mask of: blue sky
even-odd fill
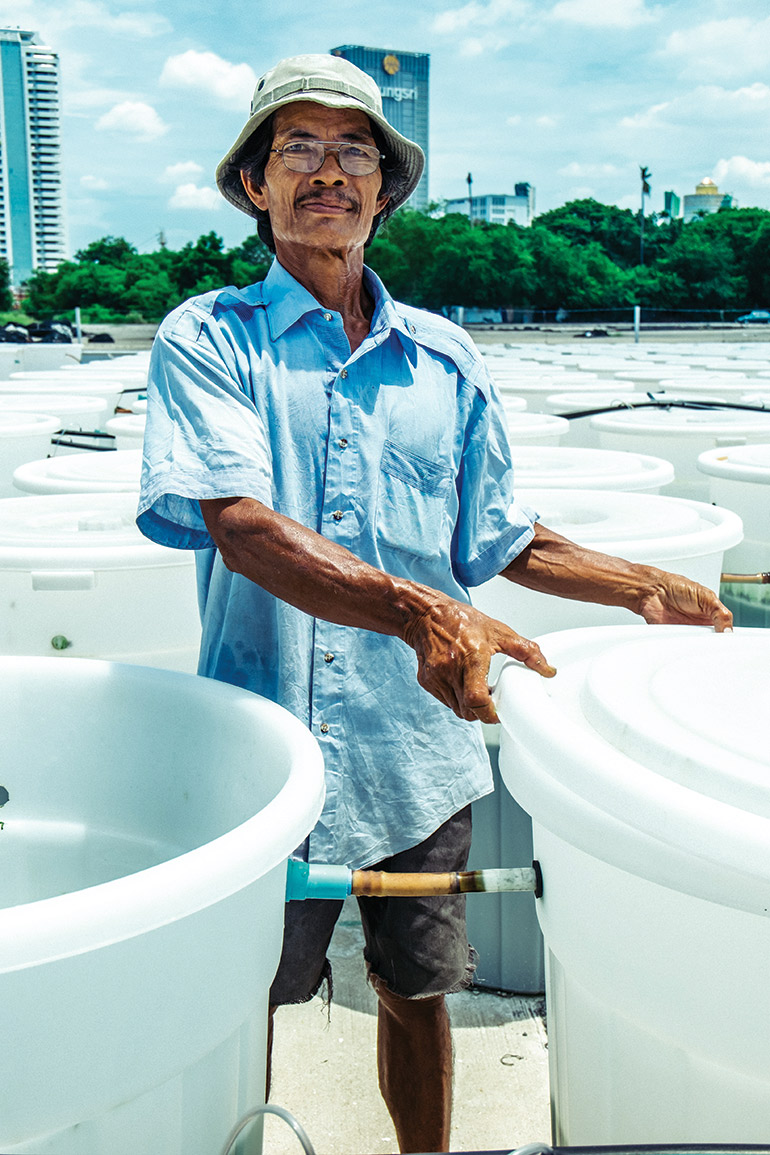
[[[125,0],[0,0],[0,24],[37,30],[61,58],[64,168],[71,251],[107,234],[124,236],[142,251],[154,250],[161,229],[173,248],[214,228],[232,246],[250,233],[250,220],[224,202],[214,188],[213,170],[244,124],[256,77],[283,56],[351,44],[431,53],[431,196],[436,199],[467,195],[466,173],[472,171],[474,194],[512,192],[516,180],[535,184],[538,212],[583,195],[637,209],[640,164],[652,169],[650,209],[662,209],[665,189],[687,194],[706,175],[745,206],[770,207],[770,7],[765,0],[455,0],[405,0],[368,4],[358,0],[270,3],[265,0]]]

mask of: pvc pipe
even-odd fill
[[[542,876],[538,862],[534,862],[530,868],[507,868],[445,873],[396,873],[361,870],[352,871],[346,866],[309,863],[294,859],[288,859],[286,901],[304,900],[310,898],[343,899],[352,894],[379,897],[425,896],[471,893],[534,892],[536,897],[542,897]]]
[[[766,584],[770,583],[770,572],[760,572],[752,574],[744,574],[722,573],[720,578],[721,582],[726,583],[757,584]]]

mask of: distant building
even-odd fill
[[[671,219],[678,219],[681,209],[681,199],[674,191],[666,191],[664,194],[664,210],[667,216]]]
[[[408,201],[409,207],[422,210],[428,208],[429,106],[429,54],[350,45],[346,45],[331,49],[332,54],[345,58],[373,78],[381,91],[385,118],[398,132],[419,144],[426,156],[426,165],[420,181]]]
[[[53,270],[66,255],[66,238],[63,213],[60,159],[59,74],[58,54],[40,43],[36,32],[0,28],[0,255],[10,264],[12,284],[18,288],[36,268]]]
[[[525,227],[531,223],[535,210],[535,188],[525,181],[514,185],[514,195],[502,194],[456,198],[447,201],[444,208],[444,213],[459,213],[470,216],[475,221],[483,221],[504,225],[512,221]]]
[[[721,193],[714,181],[706,176],[696,187],[695,193],[684,197],[683,221],[686,223],[706,214],[717,212],[721,207],[737,207],[737,203],[731,195]]]

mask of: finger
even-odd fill
[[[714,630],[719,633],[733,630],[733,616],[730,610],[720,602],[716,609],[713,612],[711,618]]]
[[[528,668],[547,678],[555,676],[557,670],[546,659],[537,643],[522,637],[510,631],[510,637],[505,644],[500,646],[500,651],[518,660]]]

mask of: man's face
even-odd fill
[[[287,170],[280,155],[271,152],[266,168],[263,185],[257,187],[243,174],[246,192],[257,207],[268,212],[277,250],[292,246],[309,247],[334,251],[349,251],[363,246],[369,235],[374,216],[387,204],[388,196],[380,197],[382,178],[380,170],[365,176],[351,176],[340,168],[337,152],[327,152],[323,166],[316,173],[300,173]],[[300,101],[284,107],[275,114],[273,149],[293,141],[314,140],[375,145],[368,116],[359,110],[328,108],[310,101]]]

